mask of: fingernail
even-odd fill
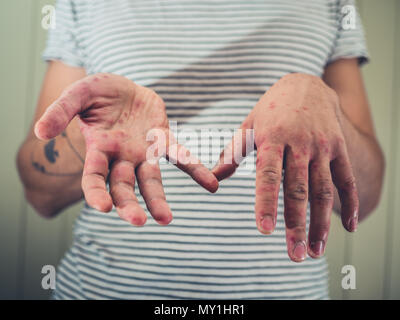
[[[274,221],[271,216],[266,216],[262,218],[261,223],[261,227],[263,230],[265,232],[269,234],[273,232],[274,226]]]
[[[322,255],[324,250],[324,241],[320,240],[319,241],[313,242],[310,245],[310,247],[314,254],[316,254],[318,256]]]
[[[304,241],[298,241],[295,245],[293,249],[293,254],[296,259],[301,261],[305,259],[306,257],[306,245]]]
[[[357,217],[350,219],[350,220],[348,224],[348,227],[350,231],[355,232],[357,230],[358,218]]]

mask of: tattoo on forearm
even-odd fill
[[[53,172],[49,170],[42,164],[34,159],[34,150],[31,154],[31,162],[33,167],[38,171],[46,175],[57,176],[72,176],[79,175],[83,172],[80,170],[76,172],[63,172],[65,173],[57,172]],[[56,139],[51,139],[44,147],[44,154],[46,158],[50,164],[55,164],[60,155],[58,151],[55,149]],[[81,155],[77,151],[72,144],[65,131],[60,135],[66,139],[69,146],[74,153],[79,159],[83,163],[85,163]]]
[[[47,169],[46,168],[44,165],[33,159],[33,153],[35,152],[32,152],[31,155],[31,162],[33,167],[38,171],[46,175],[55,176],[61,176],[59,177],[66,176],[64,177],[70,176],[74,176],[82,174],[82,171],[80,170],[76,172],[63,173],[57,172],[52,172]]]
[[[75,148],[72,144],[70,140],[65,131],[64,130],[61,134],[62,137],[66,138],[67,141],[70,147],[75,154],[80,160],[82,163],[83,165],[84,163],[84,159],[82,157]]]
[[[52,139],[45,145],[44,150],[45,155],[47,159],[50,163],[54,163],[56,162],[56,158],[60,155],[59,154],[57,150],[54,150],[55,143],[55,139]]]

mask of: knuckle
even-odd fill
[[[345,180],[342,184],[341,187],[342,191],[346,192],[347,193],[351,193],[355,191],[356,190],[356,186],[355,179],[353,176],[346,178]]]
[[[254,141],[257,148],[260,148],[267,139],[268,136],[266,132],[263,132],[257,131],[255,135],[255,139]]]
[[[331,183],[327,180],[322,180],[318,182],[317,183],[318,186],[314,193],[313,198],[318,201],[318,203],[325,205],[329,204],[333,201],[334,195],[333,189]]]
[[[280,183],[280,174],[278,170],[278,169],[271,167],[264,167],[266,168],[262,168],[261,172],[262,176],[262,182],[269,185],[275,185],[279,183]]]
[[[286,194],[287,198],[291,200],[298,201],[304,201],[307,199],[308,193],[307,187],[305,183],[303,182],[295,182],[287,187]]]
[[[302,148],[309,148],[312,140],[312,136],[311,133],[309,133],[307,129],[303,128],[299,128],[299,130],[292,135],[289,144],[294,150],[299,149],[298,146],[302,146]]]
[[[347,151],[346,149],[346,145],[345,140],[342,134],[340,132],[333,137],[333,146],[335,153],[336,156],[340,155],[342,153]]]
[[[277,124],[279,125],[273,126],[273,127],[269,129],[269,132],[264,134],[264,136],[262,140],[264,141],[268,140],[274,143],[279,143],[282,139],[287,133],[283,125]]]

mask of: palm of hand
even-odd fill
[[[128,79],[120,76],[107,74],[97,74],[86,78],[73,84],[48,108],[35,127],[35,134],[42,139],[50,139],[63,131],[74,116],[78,115],[81,130],[86,142],[86,156],[82,179],[82,187],[87,203],[100,211],[110,211],[114,203],[120,217],[136,225],[143,225],[146,220],[146,214],[139,204],[134,192],[135,179],[137,178],[139,189],[151,214],[159,224],[168,224],[172,219],[172,214],[167,203],[162,185],[160,169],[157,162],[147,162],[147,151],[152,142],[147,139],[148,132],[155,130],[164,134],[164,143],[158,142],[156,156],[170,156],[168,143],[172,142],[178,151],[175,156],[171,156],[176,162],[177,167],[187,173],[197,182],[212,193],[218,188],[218,182],[211,172],[207,169],[182,146],[178,144],[169,130],[164,101],[152,90],[135,84]],[[106,184],[108,178],[111,192],[107,191]],[[192,161],[186,161],[189,156]]]

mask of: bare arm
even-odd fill
[[[36,138],[33,132],[33,127],[35,123],[41,116],[49,105],[55,100],[67,86],[86,76],[85,69],[68,66],[58,61],[49,62],[47,71],[44,79],[35,114],[30,130],[17,155],[17,164],[19,173],[24,186],[25,194],[29,202],[44,218],[53,216],[65,207],[83,198],[81,182],[83,163],[85,156],[85,144],[75,118],[63,134],[49,141],[42,141]]]
[[[373,123],[370,112],[367,97],[359,67],[357,63],[357,59],[341,59],[327,66],[325,70],[324,81],[338,94],[343,115],[341,122],[349,156],[352,165],[357,187],[360,205],[359,210],[359,222],[363,219],[375,208],[379,201],[382,187],[384,172],[384,157],[375,135]],[[340,201],[336,192],[334,204],[334,208],[336,212],[340,212]]]

